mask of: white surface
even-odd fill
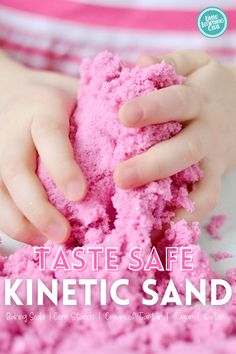
[[[202,227],[202,233],[200,241],[201,246],[209,253],[213,253],[219,251],[226,251],[234,255],[235,257],[223,260],[219,262],[212,261],[213,269],[223,275],[228,268],[236,267],[236,187],[235,189],[236,179],[236,169],[224,178],[223,184],[220,203],[213,213],[213,215],[222,214],[227,214],[227,221],[221,231],[224,236],[222,240],[214,240],[208,235],[206,231]],[[23,244],[15,241],[3,234],[1,232],[0,235],[2,238],[2,243],[0,246],[0,252],[3,254],[9,254],[20,248]],[[207,221],[202,224],[206,224]]]
[[[201,246],[209,253],[214,253],[220,251],[226,251],[234,255],[235,257],[223,260],[219,262],[212,261],[213,269],[223,275],[228,268],[236,267],[236,170],[235,168],[229,175],[224,178],[221,194],[221,199],[218,207],[214,211],[211,215],[223,214],[227,214],[227,220],[224,226],[220,230],[223,235],[223,240],[213,240],[207,233],[203,228],[200,242]]]

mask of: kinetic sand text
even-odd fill
[[[39,279],[5,279],[5,305],[31,305],[35,304],[40,305],[44,305],[45,301],[50,301],[56,306],[59,300],[64,305],[76,305],[79,303],[86,305],[91,305],[93,301],[93,292],[100,294],[99,299],[99,305],[104,306],[111,300],[118,305],[125,306],[130,305],[129,295],[132,291],[133,286],[129,279],[113,277],[113,281],[105,279],[87,279],[82,277],[78,278],[73,271],[82,271],[87,268],[97,271],[103,269],[108,272],[114,272],[119,270],[120,257],[126,256],[126,254],[120,254],[118,248],[114,247],[77,247],[71,251],[65,249],[59,245],[57,251],[52,253],[51,247],[35,247],[34,250],[35,255],[38,260],[40,270],[45,271],[55,271],[62,270],[62,275],[64,272],[71,271],[76,279],[70,274],[69,280],[62,276],[63,279],[54,279],[45,283]],[[178,293],[177,289],[172,278],[167,284],[164,293],[162,288],[161,298],[158,293],[158,284],[157,279],[145,279],[142,286],[143,298],[141,295],[140,302],[144,305],[150,306],[160,303],[161,307],[169,304],[184,305],[190,306],[197,300],[202,304],[223,305],[230,301],[232,294],[232,290],[230,284],[224,280],[220,279],[211,279],[210,282],[205,279],[201,279],[197,287],[187,279],[183,283],[185,286],[185,292]],[[145,260],[142,256],[142,248],[138,247],[134,247],[127,253],[128,259],[128,267],[130,271],[171,271],[176,268],[188,272],[193,270],[193,251],[192,247],[167,247],[161,258],[154,246]],[[224,288],[224,296],[219,296],[219,287]],[[210,298],[207,290],[210,285]]]
[[[5,305],[42,305],[49,301],[57,306],[59,302],[64,305],[75,306],[79,304],[86,305],[92,305],[93,299],[93,292],[100,294],[99,303],[97,299],[95,303],[104,306],[112,300],[116,305],[127,306],[130,304],[129,295],[133,291],[129,291],[129,286],[132,287],[128,279],[117,279],[111,283],[104,279],[54,279],[44,282],[39,279],[5,279]],[[143,294],[140,299],[141,304],[149,306],[156,305],[158,302],[162,307],[170,304],[191,306],[197,300],[203,305],[211,304],[216,306],[223,305],[229,302],[232,296],[232,290],[230,284],[226,281],[222,279],[211,279],[210,282],[205,279],[201,279],[199,283],[199,289],[192,284],[187,278],[185,282],[185,294],[179,294],[173,280],[171,278],[160,298],[158,292],[157,279],[148,279],[143,282]],[[224,296],[218,294],[219,287],[224,288]],[[207,296],[207,288],[210,284],[211,297]]]
[[[66,251],[61,245],[53,256],[51,247],[35,247],[33,252],[39,256],[39,269],[43,271],[47,270],[56,271],[60,270],[67,271],[75,270],[78,271],[82,271],[89,267],[93,271],[97,271],[101,269],[108,271],[119,271],[119,262],[121,255],[118,247],[102,247],[98,246],[88,247],[77,247],[70,251]],[[132,271],[138,271],[142,270],[147,271],[155,270],[162,271],[171,271],[177,267],[182,271],[188,271],[193,270],[193,251],[192,247],[166,247],[165,254],[161,257],[155,247],[152,248],[147,258],[145,260],[142,256],[143,251],[141,247],[133,247],[127,255],[128,257],[128,268]],[[164,262],[160,259],[164,257]]]

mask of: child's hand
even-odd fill
[[[193,214],[187,214],[182,210],[177,213],[176,220],[185,217],[190,221],[203,219],[217,204],[220,192],[222,176],[236,164],[236,80],[235,69],[224,66],[204,52],[184,50],[159,58],[142,56],[139,60],[139,66],[146,66],[158,62],[162,59],[175,67],[177,73],[188,77],[183,85],[171,86],[133,100],[123,105],[120,110],[120,119],[123,124],[129,127],[138,127],[165,122],[172,120],[181,122],[184,128],[178,135],[169,140],[154,146],[146,152],[120,164],[115,172],[114,178],[118,186],[122,188],[129,188],[139,186],[152,181],[172,175],[199,161],[204,172],[204,177],[196,186],[190,196],[195,204],[195,210]]]
[[[75,105],[78,84],[77,80],[57,74],[46,72],[38,72],[24,68],[19,65],[0,55],[0,178],[0,229],[12,237],[18,240],[31,243],[37,243],[46,238],[61,242],[69,236],[70,227],[67,221],[49,202],[45,191],[35,173],[37,153],[38,152],[48,172],[68,200],[80,200],[86,192],[86,181],[81,171],[73,157],[73,153],[68,136],[68,119]]]

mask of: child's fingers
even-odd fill
[[[82,199],[85,195],[87,190],[86,180],[79,166],[74,159],[73,151],[71,145],[68,135],[68,125],[67,120],[69,118],[56,110],[53,114],[53,116],[46,116],[42,115],[42,118],[35,120],[32,125],[32,136],[39,154],[48,172],[66,198],[73,201]]]
[[[175,85],[148,94],[132,100],[124,104],[119,111],[119,118],[124,125],[131,127],[139,127],[166,122],[173,120],[178,121],[186,121],[195,118],[199,113],[201,105],[201,97],[193,88],[182,85]]]
[[[152,57],[144,56],[139,58],[138,61],[141,65],[143,67],[157,63],[161,62],[163,59],[167,63],[173,66],[177,73],[184,76],[188,76],[194,71],[208,64],[212,60],[210,56],[206,52],[190,49],[181,50],[161,56],[156,57],[150,56]]]
[[[213,169],[209,169],[204,171],[204,175],[201,181],[195,186],[194,190],[190,193],[189,198],[193,201],[194,205],[194,210],[192,214],[183,209],[178,210],[175,217],[173,221],[178,221],[184,218],[189,222],[197,221],[201,221],[208,215],[209,215],[212,210],[215,209],[218,203],[220,195],[220,189],[221,183],[220,179],[217,174]]]
[[[32,161],[36,157],[29,154],[32,154],[32,149],[29,153],[29,145],[23,146],[19,151],[20,142],[15,141],[10,144],[12,151],[8,150],[8,154],[1,162],[1,172],[3,181],[16,205],[26,217],[44,236],[57,242],[61,242],[68,238],[70,230],[69,222],[60,214],[58,210],[49,203],[46,193],[34,172],[34,166],[32,166]]]
[[[0,227],[1,231],[12,237],[16,240],[22,242],[31,243],[29,244],[36,245],[43,244],[46,240],[32,225],[23,215],[13,202],[6,189],[3,185],[3,183],[0,183],[0,198],[1,202],[0,207]]]
[[[114,174],[115,183],[121,188],[125,189],[137,187],[156,180],[170,176],[180,171],[201,160],[205,156],[207,147],[207,140],[204,127],[199,121],[194,121],[177,135],[170,140],[158,144],[154,146],[147,151],[128,160],[121,163],[117,168]]]
[[[154,64],[158,63],[163,59],[157,59],[160,57],[155,57],[150,55],[142,54],[138,57],[137,61],[137,65],[142,68],[144,68]]]
[[[193,50],[188,49],[186,50],[182,50],[178,51],[165,55],[161,58],[167,63],[168,63],[174,67],[177,73],[184,76],[188,76],[189,75],[194,71],[208,64],[211,59],[211,58],[207,53],[203,51]]]

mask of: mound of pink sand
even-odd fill
[[[206,230],[213,239],[219,240],[223,238],[223,236],[219,230],[222,226],[223,227],[227,219],[227,216],[225,215],[219,214],[221,215],[216,215],[212,217],[210,221],[205,227]]]
[[[210,256],[217,262],[218,262],[225,259],[232,258],[234,257],[234,255],[228,252],[224,251],[219,251],[215,253],[210,254],[212,255]]]
[[[158,242],[157,249],[163,256],[166,246],[182,246],[191,245],[194,249],[194,271],[183,273],[177,268],[170,273],[146,272],[133,273],[127,270],[127,254],[132,246],[141,246],[144,251],[144,256],[150,252],[151,244],[151,233],[153,229],[160,230],[164,224],[169,224],[176,207],[183,207],[190,211],[194,208],[188,198],[188,194],[192,186],[201,176],[201,170],[195,165],[173,176],[134,190],[125,191],[117,188],[113,182],[112,175],[115,167],[119,162],[145,150],[156,143],[170,138],[181,130],[181,124],[174,122],[138,129],[132,129],[121,126],[117,115],[120,105],[127,100],[182,81],[168,64],[162,63],[143,69],[136,67],[128,67],[110,53],[105,52],[98,55],[94,60],[85,59],[81,68],[81,85],[78,102],[78,108],[71,120],[70,137],[74,148],[75,158],[81,166],[87,178],[89,186],[89,194],[83,202],[69,202],[64,199],[39,161],[38,174],[46,189],[50,200],[68,219],[72,226],[72,236],[65,246],[68,256],[75,245],[87,245],[117,246],[119,250],[120,271],[107,273],[102,269],[95,273],[88,269],[83,272],[40,272],[38,268],[38,259],[33,253],[31,246],[26,246],[9,257],[0,259],[1,283],[6,278],[39,278],[46,282],[56,277],[61,283],[63,278],[106,278],[109,285],[115,278],[128,278],[130,282],[129,295],[131,302],[129,307],[121,307],[109,301],[107,306],[99,307],[99,294],[94,294],[93,306],[87,307],[79,305],[77,307],[63,306],[60,300],[57,309],[48,302],[45,306],[15,306],[7,307],[3,305],[4,294],[2,283],[0,289],[0,305],[1,309],[0,326],[0,353],[5,354],[63,354],[76,354],[80,353],[103,354],[113,353],[172,354],[198,353],[207,354],[234,354],[236,345],[236,309],[234,299],[229,306],[219,308],[195,306],[189,307],[161,307],[157,305],[148,308],[140,304],[142,282],[148,277],[158,279],[158,293],[162,293],[166,283],[171,276],[175,282],[179,292],[183,292],[183,281],[187,276],[194,284],[198,284],[200,278],[210,279],[216,275],[212,273],[208,257],[196,243],[200,233],[197,223],[189,225],[183,220],[175,224],[171,223],[162,240]],[[236,288],[236,270],[228,272],[228,281]],[[68,320],[52,320],[49,315],[55,311],[60,315],[68,316]],[[33,313],[41,316],[41,320],[24,320],[23,315]],[[76,311],[81,316],[86,315],[87,319],[74,320],[71,314]],[[16,320],[7,319],[7,312],[15,313]],[[47,243],[53,246],[54,255],[58,246]]]

